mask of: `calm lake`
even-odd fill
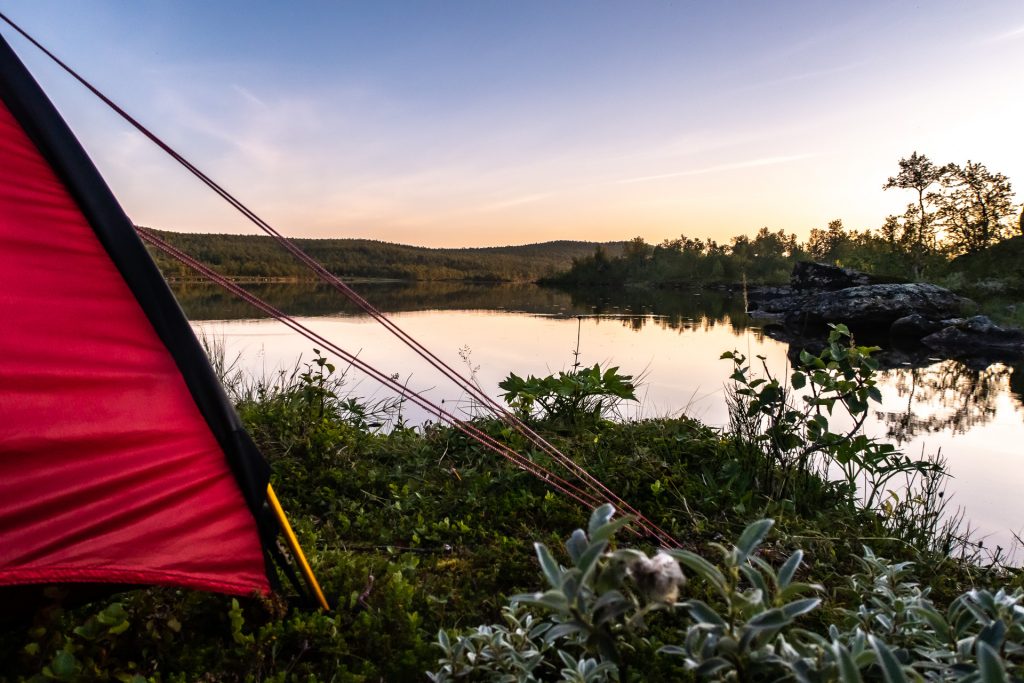
[[[497,384],[510,373],[540,375],[570,368],[578,342],[581,363],[619,366],[621,372],[641,378],[638,403],[624,405],[623,417],[690,415],[710,425],[725,426],[728,421],[724,389],[731,363],[718,359],[723,351],[737,350],[751,358],[763,354],[774,374],[787,375],[789,345],[770,339],[759,324],[745,315],[742,299],[715,292],[633,291],[566,293],[529,285],[477,285],[458,283],[368,283],[354,288],[433,352],[465,375],[472,373],[483,388],[498,397]],[[911,456],[931,455],[941,450],[952,476],[946,489],[988,547],[1011,547],[1024,522],[1024,366],[965,364],[953,360],[931,359],[921,367],[899,367],[881,372],[882,405],[874,407],[866,428],[869,435],[890,439]],[[462,395],[370,318],[358,313],[331,289],[315,285],[267,284],[246,287],[342,347],[432,399],[471,414],[474,407]],[[276,321],[258,318],[255,309],[212,286],[184,284],[174,290],[198,333],[223,344],[227,355],[252,375],[271,377],[313,357],[311,344]],[[356,396],[372,400],[390,397],[381,387],[351,371],[345,385]],[[412,424],[429,420],[432,416],[410,406],[403,417]]]

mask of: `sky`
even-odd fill
[[[1019,0],[804,2],[675,1],[265,2],[0,0],[1,10],[285,235],[307,237],[357,237],[428,246],[490,246],[560,239],[617,240],[640,236],[652,244],[684,235],[721,241],[765,227],[805,236],[836,218],[852,229],[876,228],[914,198],[906,191],[881,189],[901,158],[916,150],[939,163],[976,161],[1008,176],[1024,201],[1024,3]],[[0,32],[21,56],[75,131],[132,219],[139,224],[178,231],[252,233],[257,230],[2,24]]]

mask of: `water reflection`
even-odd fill
[[[741,298],[717,291],[664,290],[637,288],[597,289],[569,292],[524,284],[501,284],[453,282],[365,282],[352,285],[365,298],[385,313],[433,310],[498,310],[559,317],[590,315],[612,318],[638,332],[648,325],[682,331],[724,326],[740,337],[751,325]],[[311,283],[258,283],[245,286],[251,292],[289,315],[311,317],[334,315],[358,315],[361,311],[329,286]],[[176,283],[171,287],[190,320],[235,320],[265,317],[252,307],[216,286],[196,283]]]
[[[1024,412],[1024,386],[1024,365],[1009,366],[998,363],[980,369],[956,360],[946,360],[924,368],[906,368],[880,372],[881,383],[889,385],[906,404],[901,410],[878,411],[877,416],[886,426],[888,437],[900,445],[920,435],[948,431],[954,434],[964,434],[973,428],[988,424],[997,416],[1000,397],[1010,395],[1018,412]]]
[[[383,312],[396,312],[434,310],[504,310],[537,314],[560,314],[569,316],[590,313],[589,308],[575,308],[570,296],[562,292],[527,284],[494,285],[459,282],[365,282],[352,285],[364,297]],[[257,283],[244,285],[246,289],[291,316],[312,317],[334,315],[358,315],[361,311],[330,286],[316,283]],[[256,309],[214,285],[191,283],[177,283],[172,285],[173,292],[190,320],[239,320],[265,317]]]
[[[682,332],[694,330],[709,330],[717,326],[723,326],[732,331],[735,336],[743,336],[749,328],[754,330],[760,339],[760,328],[751,327],[742,298],[714,290],[671,290],[627,287],[616,289],[594,289],[570,293],[574,309],[588,309],[597,315],[612,315],[625,326],[638,332],[648,325]]]

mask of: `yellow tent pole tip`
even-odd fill
[[[303,575],[315,594],[319,603],[323,610],[330,611],[330,607],[299,543],[279,501],[271,485],[267,485],[267,497],[273,509],[286,538],[292,553],[299,565]]]

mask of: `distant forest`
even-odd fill
[[[811,231],[807,241],[799,241],[795,234],[763,228],[753,236],[739,235],[724,243],[681,236],[653,246],[638,237],[629,242],[620,256],[613,255],[598,247],[592,255],[575,261],[571,270],[545,282],[568,287],[633,284],[673,286],[727,283],[777,284],[787,281],[795,261],[811,260],[844,266],[892,279],[937,281],[954,289],[998,293],[1024,292],[1024,213],[1014,199],[1011,183],[1003,174],[990,172],[982,163],[937,165],[916,152],[898,162],[899,173],[882,184],[882,190],[904,190],[911,200],[903,214],[890,216],[876,229],[848,230],[839,219]]]
[[[426,281],[530,282],[568,270],[575,260],[586,257],[597,249],[614,256],[621,254],[626,242],[602,243],[564,240],[518,246],[478,248],[440,249],[417,247],[365,239],[295,239],[299,246],[333,273],[344,278],[371,278]],[[164,240],[229,277],[304,280],[316,279],[311,272],[267,236],[214,234],[190,234],[165,231],[154,231]],[[196,276],[190,269],[155,250],[150,251],[164,275],[170,279],[191,279]]]

